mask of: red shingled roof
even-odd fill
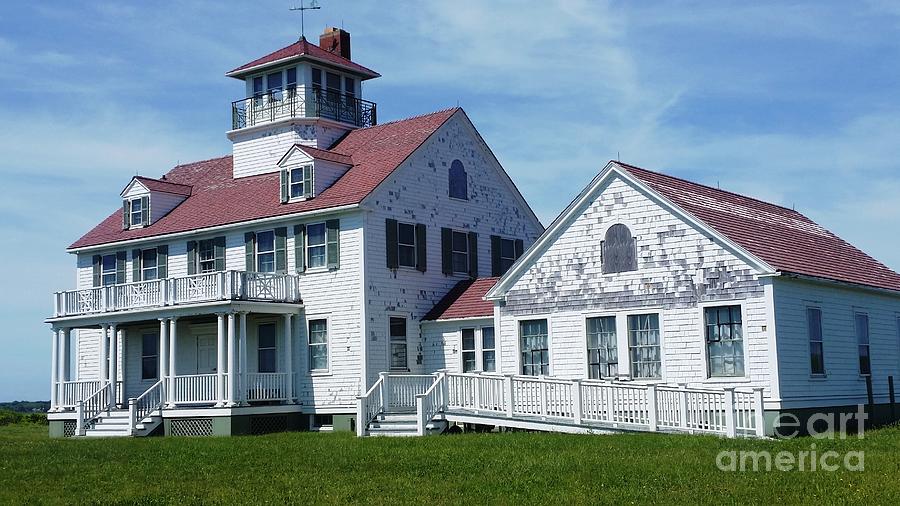
[[[184,196],[190,196],[192,188],[191,185],[179,184],[167,181],[140,176],[135,176],[134,179],[138,181],[151,191],[169,193]]]
[[[234,69],[225,74],[229,76],[240,78],[248,73],[253,69],[264,66],[271,63],[290,58],[305,56],[324,61],[365,75],[369,78],[380,77],[378,73],[341,56],[328,51],[302,38],[301,40]]]
[[[491,277],[462,281],[455,285],[422,320],[442,320],[466,318],[487,317],[493,317],[493,302],[484,300],[484,296],[498,281],[499,277]]]
[[[328,151],[352,158],[353,165],[341,178],[315,198],[300,202],[280,204],[279,173],[272,173],[235,179],[232,175],[232,157],[228,156],[177,166],[164,176],[167,182],[192,186],[192,194],[169,213],[148,227],[136,229],[122,230],[121,210],[116,211],[69,247],[80,248],[133,239],[150,237],[248,221],[262,218],[279,216],[357,204],[366,197],[460,108],[453,108],[425,115],[352,131]]]
[[[352,157],[346,155],[299,144],[295,144],[294,147],[302,151],[312,158],[335,162],[346,165],[353,165]]]
[[[616,162],[628,172],[675,204],[779,271],[880,288],[900,291],[900,275],[868,255],[817,224],[799,212],[751,198],[629,165]]]

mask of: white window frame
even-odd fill
[[[215,254],[215,238],[209,238],[207,239],[201,239],[197,241],[196,262],[196,273],[199,274],[217,272],[215,262],[216,259]],[[210,259],[203,260],[203,244],[208,243],[210,247],[209,251],[211,255]],[[211,263],[211,269],[206,270],[202,267],[204,263]]]
[[[331,329],[331,323],[330,316],[326,315],[308,315],[306,319],[307,351],[307,368],[312,376],[317,376],[330,375],[332,368]],[[312,346],[324,346],[326,350],[326,360],[327,364],[325,369],[312,369]],[[310,329],[310,324],[317,321],[325,321],[325,343],[311,343],[312,335]]]
[[[748,350],[748,327],[746,307],[746,300],[731,301],[723,300],[698,304],[700,311],[700,333],[702,345],[702,355],[705,366],[705,382],[712,383],[720,383],[737,382],[749,380],[750,362]],[[726,306],[740,306],[742,333],[742,344],[744,356],[744,374],[739,376],[712,376],[709,366],[709,358],[708,345],[706,335],[706,330],[705,311],[709,308],[725,307]],[[663,337],[661,333],[661,342]]]
[[[277,269],[276,264],[276,238],[274,229],[257,232],[255,235],[254,253],[255,267],[256,272],[274,273]],[[263,252],[260,249],[260,245],[259,236],[268,233],[272,233],[272,250]],[[260,256],[267,254],[272,254],[272,271],[263,271],[260,267]]]
[[[141,280],[146,281],[148,280],[147,271],[152,270],[154,273],[153,281],[159,279],[158,274],[159,261],[158,252],[157,248],[151,248],[141,249],[140,257],[138,261],[140,262]],[[153,251],[153,256],[155,260],[154,266],[151,268],[147,267],[144,260],[144,254],[149,251]]]
[[[275,330],[274,351],[275,351],[274,366],[274,371],[270,372],[279,372],[279,350],[282,330],[281,325],[277,320],[267,319],[264,319],[254,322],[256,336],[256,348],[254,366],[256,373],[267,373],[260,370],[259,352],[263,349],[270,349],[270,347],[263,348],[260,346],[261,342],[259,330],[261,326],[268,325],[274,326]]]
[[[100,278],[101,286],[112,286],[116,284],[117,278],[117,262],[118,262],[116,253],[101,255],[100,268],[101,274]],[[107,271],[105,268],[105,264],[104,260],[109,257],[113,257],[113,266],[111,271]],[[105,278],[110,275],[112,276],[113,282],[109,284],[104,283]]]
[[[328,265],[327,254],[327,227],[325,221],[308,224],[306,225],[305,246],[305,252],[304,252],[307,269],[312,271],[321,270],[327,270]],[[309,232],[310,227],[314,227],[315,226],[321,226],[323,230],[323,243],[313,245],[310,240],[311,235]],[[313,266],[311,260],[311,252],[312,248],[318,248],[321,247],[323,252],[323,260],[322,265]]]
[[[458,333],[459,337],[460,351],[460,371],[464,373],[471,372],[476,372],[482,370],[479,366],[478,347],[479,334],[476,327],[472,326],[466,326],[459,329]],[[472,335],[472,348],[466,348],[464,334],[467,331],[471,331]],[[466,354],[469,353],[472,355],[472,369],[466,371]]]
[[[827,376],[828,369],[825,364],[824,341],[824,312],[820,306],[812,305],[808,305],[804,307],[804,313],[806,321],[808,352],[808,356],[810,377],[815,378],[823,378]],[[823,368],[822,372],[816,372],[812,370],[812,343],[819,342],[822,350],[822,364]],[[819,319],[820,334],[818,341],[814,340],[810,332],[810,311],[818,311]]]
[[[581,341],[583,377],[589,379],[589,359],[587,351],[587,318],[615,316],[616,322],[618,365],[618,378],[626,378],[636,383],[658,383],[667,381],[666,352],[666,316],[665,309],[659,306],[650,306],[650,307],[630,309],[626,311],[585,311],[581,313]],[[638,378],[634,377],[631,364],[630,347],[630,337],[628,333],[628,317],[634,315],[642,315],[645,314],[657,314],[659,319],[660,336],[661,378],[657,379]],[[725,378],[726,381],[734,381],[734,378]],[[622,357],[623,350],[627,355]],[[706,360],[704,351],[703,360]]]
[[[306,190],[312,190],[312,188],[305,188],[305,182],[304,171],[308,169],[310,172],[310,181],[311,185],[314,185],[312,178],[314,178],[314,164],[305,164],[298,167],[287,169],[288,199],[290,202],[294,202],[307,200]],[[299,195],[294,196],[294,187],[299,186]],[[295,182],[293,180],[295,173],[299,173],[299,181]]]
[[[416,230],[416,224],[407,223],[397,221],[397,250],[398,268],[406,268],[415,269],[418,263],[418,257],[417,259],[418,249]],[[400,227],[407,226],[412,227],[412,244],[401,242],[401,238]],[[412,265],[403,264],[402,260],[403,256],[399,253],[401,248],[412,248],[412,258],[413,260]]]
[[[143,214],[143,208],[141,207],[143,196],[139,197],[134,197],[130,199],[129,208],[129,228],[138,228],[142,227],[146,225],[142,220]],[[140,208],[137,212],[134,211],[136,201]],[[149,205],[149,197],[148,199],[148,207]],[[137,219],[135,219],[135,215],[137,215]],[[149,209],[148,211],[148,217],[149,215]]]
[[[411,370],[409,364],[410,362],[410,315],[403,313],[388,313],[386,334],[387,336],[387,348],[388,370],[394,372],[407,372]],[[395,318],[404,319],[405,325],[406,366],[403,368],[393,367],[392,362],[392,351],[391,320]]]
[[[547,324],[548,376],[553,376],[554,372],[553,354],[553,322],[551,314],[534,314],[515,318],[515,332],[516,368],[515,375],[522,375],[523,366],[522,357],[521,335],[520,333],[522,321],[542,320],[546,320]],[[495,340],[496,338],[496,327],[495,329]]]
[[[616,339],[616,350],[617,358],[616,367],[617,371],[616,378],[622,376],[623,368],[621,353],[621,319],[617,313],[589,313],[582,316],[582,320],[584,341],[583,346],[585,355],[584,368],[584,378],[590,378],[591,370],[590,372],[591,364],[589,349],[590,342],[588,336],[588,320],[596,318],[612,318],[615,323],[616,329],[615,335]],[[601,379],[616,379],[605,376],[601,374]],[[625,370],[630,370],[630,364]]]
[[[470,265],[469,237],[467,232],[451,229],[451,249],[451,267],[454,274],[468,274]],[[457,234],[464,236],[465,251],[460,251],[455,249],[455,241]],[[458,255],[465,255],[465,270],[457,270],[455,258]]]
[[[663,325],[663,315],[661,310],[641,309],[629,312],[625,316],[625,326],[624,330],[626,338],[627,346],[629,370],[630,377],[636,381],[657,382],[664,381],[665,377],[664,365],[664,350],[662,345],[664,340]],[[631,329],[628,325],[629,318],[633,316],[646,316],[648,315],[656,315],[658,324],[659,341],[657,345],[659,349],[660,363],[660,373],[659,377],[639,377],[635,376],[634,366],[631,353],[632,347],[630,336]]]
[[[457,362],[458,372],[464,372],[464,352],[475,352],[475,367],[472,372],[482,372],[495,373],[499,370],[498,351],[496,329],[494,323],[476,323],[484,318],[478,318],[472,319],[471,323],[461,325],[457,328],[455,333],[456,339],[456,345],[454,348],[454,354],[459,350],[459,356]],[[464,349],[462,336],[462,332],[467,329],[474,329],[474,348],[470,349]],[[484,348],[484,328],[494,328],[494,348]],[[494,371],[485,371],[484,352],[494,352]]]
[[[856,344],[857,369],[859,376],[863,378],[872,376],[872,355],[871,351],[872,347],[871,322],[871,316],[869,312],[861,308],[854,308],[852,321],[853,323],[853,334],[855,338]],[[860,342],[859,330],[857,324],[857,318],[863,315],[866,319],[866,325],[867,343],[864,344]],[[860,361],[860,350],[864,345],[867,349],[869,362],[869,372],[863,374]]]
[[[478,349],[477,358],[480,362],[480,370],[486,372],[493,373],[497,373],[499,368],[497,340],[497,330],[492,321],[492,323],[488,325],[483,325],[479,327],[479,334],[476,342],[476,346]],[[484,328],[493,328],[493,334],[494,344],[493,348],[484,348]],[[485,367],[484,354],[489,351],[494,353],[494,369],[491,371],[487,371]]]

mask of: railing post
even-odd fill
[[[357,406],[356,433],[358,437],[364,437],[366,433],[366,428],[368,424],[366,413],[366,396],[357,396]]]
[[[439,378],[441,394],[440,411],[446,411],[449,404],[449,382],[446,371],[444,369],[438,373]]]
[[[606,392],[605,401],[606,399],[606,412],[608,420],[607,421],[611,423],[615,423],[616,418],[615,413],[614,390],[615,386],[611,383],[603,390]]]
[[[725,426],[726,436],[730,438],[736,437],[735,410],[735,390],[731,387],[724,388],[724,391]]]
[[[481,381],[481,377],[479,373],[475,372],[473,375],[473,384],[474,382],[473,397],[474,411],[477,415],[479,413],[481,405],[481,391],[483,382]]]
[[[754,406],[755,426],[756,436],[761,437],[765,437],[766,432],[765,431],[764,404],[764,387],[756,387],[753,389],[754,395]]]
[[[507,402],[506,403],[506,416],[509,418],[513,418],[514,414],[514,398],[513,379],[512,375],[504,375],[504,391]]]
[[[658,421],[657,398],[657,389],[656,385],[648,385],[646,391],[647,399],[648,423],[650,431],[655,432],[658,430]]]
[[[539,385],[540,399],[540,411],[542,419],[546,419],[547,413],[548,412],[547,405],[547,394],[546,389],[548,384],[545,383],[539,379],[537,384]]]
[[[78,400],[76,404],[76,434],[80,436],[85,436],[84,423],[84,404],[83,400]]]
[[[679,422],[681,427],[687,430],[689,427],[687,401],[687,393],[685,384],[680,384],[678,389],[679,397],[679,414],[680,418]]]
[[[390,397],[390,393],[388,391],[388,385],[389,373],[385,372],[380,372],[379,374],[381,381],[381,388],[379,392],[382,409],[383,413],[388,411],[388,401]]]
[[[136,398],[128,398],[129,420],[129,429],[132,434],[134,434],[138,420],[136,414]]]
[[[217,278],[219,291],[219,295],[220,299],[225,300],[226,298],[226,280],[225,271],[220,271],[222,272],[217,273]]]
[[[577,426],[582,424],[582,414],[583,410],[582,405],[582,398],[581,379],[574,379],[572,385],[572,405],[574,422]]]
[[[424,436],[426,423],[424,411],[424,406],[425,394],[419,394],[415,396],[416,409],[417,417],[417,434],[420,436]]]

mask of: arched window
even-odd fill
[[[633,271],[637,270],[636,246],[635,240],[627,226],[623,224],[615,224],[607,230],[604,241],[602,244],[602,271],[604,274]]]
[[[451,163],[449,171],[449,197],[466,200],[468,199],[467,186],[467,174],[461,161],[457,159]]]

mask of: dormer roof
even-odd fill
[[[301,37],[299,41],[236,68],[226,73],[226,76],[242,79],[247,75],[267,68],[295,61],[306,59],[333,66],[358,75],[363,80],[380,77],[378,73],[339,55],[325,50]]]
[[[294,144],[276,164],[281,167],[291,156],[296,151],[302,152],[314,160],[323,160],[349,166],[353,165],[352,157],[347,155],[328,150],[324,150],[300,144]]]
[[[127,186],[122,190],[121,195],[124,196],[134,184],[138,183],[151,192],[160,192],[183,196],[187,197],[191,195],[192,185],[174,183],[160,179],[149,178],[142,176],[134,176]]]

